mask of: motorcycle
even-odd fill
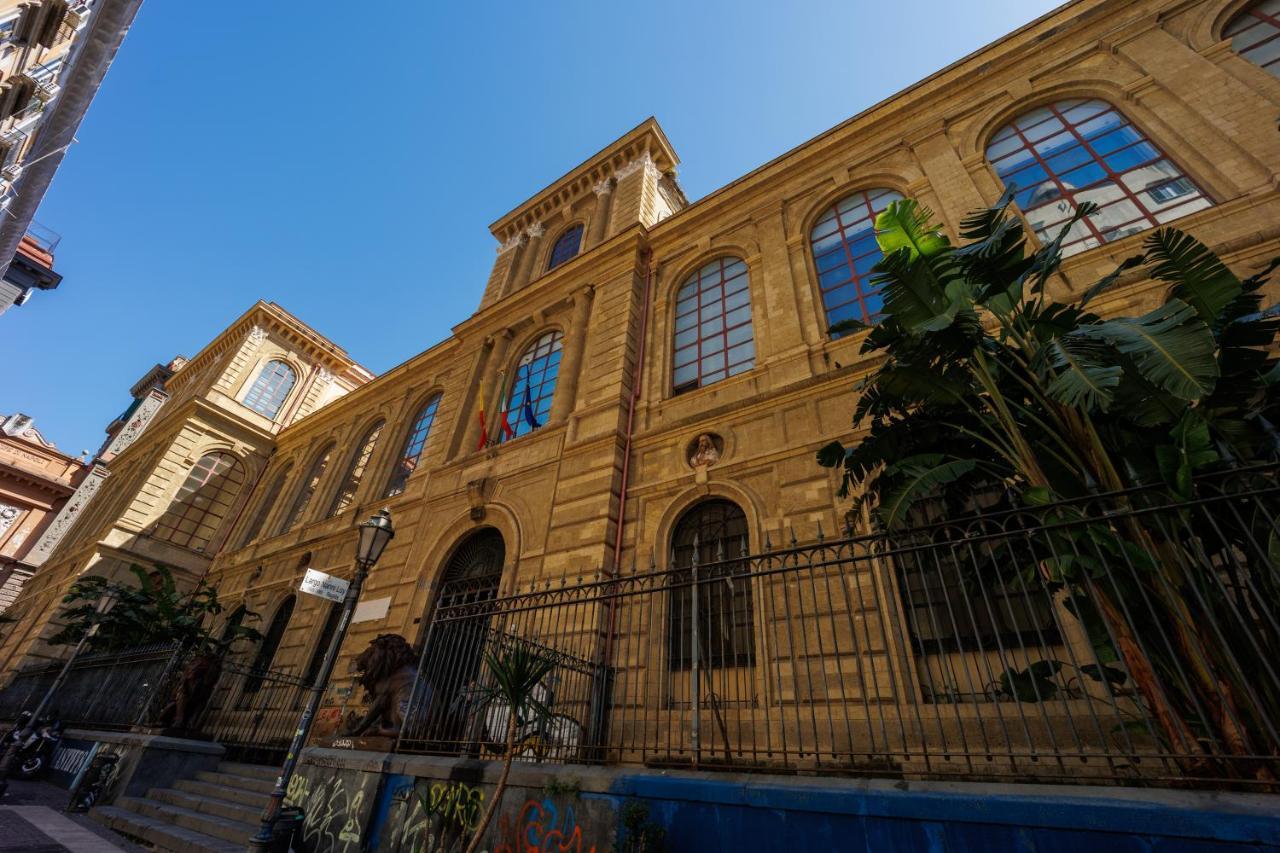
[[[17,773],[18,777],[24,779],[32,779],[42,774],[48,766],[62,736],[63,724],[59,719],[46,722],[35,730],[20,747],[17,759],[18,768]]]
[[[21,733],[29,723],[32,717],[32,711],[22,711],[12,728],[6,732],[0,740],[0,754],[9,747],[10,744],[17,741]]]

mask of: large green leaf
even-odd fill
[[[1150,235],[1144,243],[1151,259],[1157,262],[1150,271],[1154,277],[1172,283],[1171,296],[1190,305],[1205,323],[1213,324],[1225,308],[1242,293],[1242,282],[1228,269],[1212,251],[1191,236],[1173,228],[1162,228]]]
[[[1130,357],[1143,378],[1156,387],[1182,400],[1195,401],[1211,391],[1219,374],[1219,367],[1215,358],[1216,342],[1210,329],[1198,316],[1194,308],[1178,299],[1171,299],[1166,304],[1139,318],[1120,318],[1081,328],[1072,334],[1109,342],[1122,354]]]
[[[1095,298],[1115,285],[1125,272],[1143,263],[1145,259],[1142,255],[1128,257],[1120,263],[1114,271],[1105,276],[1086,290],[1077,304],[1078,308],[1083,309]]]
[[[1045,350],[1049,363],[1058,371],[1049,382],[1046,390],[1050,397],[1066,405],[1092,411],[1106,411],[1110,406],[1124,368],[1110,360],[1110,348],[1096,340],[1065,337],[1051,340]]]
[[[885,256],[904,249],[911,260],[921,257],[931,257],[948,248],[949,243],[931,223],[932,213],[928,208],[922,207],[914,200],[902,199],[891,203],[877,215],[875,222],[878,243]]]
[[[973,471],[978,462],[972,459],[948,459],[941,454],[920,454],[902,460],[892,465],[886,473],[898,486],[881,502],[880,515],[886,527],[892,529],[898,527],[904,522],[911,507],[916,501],[935,489],[953,482]]]

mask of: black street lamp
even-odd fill
[[[16,736],[7,746],[0,760],[0,798],[7,792],[9,774],[21,748],[39,724],[45,710],[64,682],[72,666],[89,641],[98,631],[101,622],[118,601],[116,594],[107,588],[95,604],[95,617],[93,622],[81,637],[70,656],[30,717]]]
[[[394,535],[389,509],[384,508],[360,525],[356,551],[356,571],[342,603],[342,613],[323,662],[310,689],[310,695],[287,753],[284,765],[262,816],[259,831],[249,840],[248,851],[266,853],[271,849],[274,826],[280,814],[289,784],[306,741],[321,699],[326,691],[338,654],[346,633],[364,581]]]

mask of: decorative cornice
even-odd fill
[[[517,234],[512,237],[498,246],[496,252],[500,255],[517,248],[521,245],[525,238],[523,234]]]
[[[612,192],[613,188],[613,178],[605,178],[598,182],[593,187],[593,192],[597,195],[606,195]]]
[[[658,178],[660,172],[650,153],[647,151],[616,171],[615,176],[620,181],[643,168],[647,177]]]
[[[267,336],[266,329],[258,325],[254,325],[249,332],[247,340],[249,344],[256,346],[260,346]]]
[[[545,228],[541,222],[535,222],[526,228],[526,232],[530,239],[537,239],[542,237],[545,232]]]

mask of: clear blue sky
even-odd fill
[[[1052,0],[919,0],[909,3],[732,0],[637,3],[403,3],[374,9],[328,0],[301,5],[273,0],[151,0],[144,5],[37,217],[64,236],[56,258],[64,283],[0,317],[0,412],[25,411],[66,452],[97,449],[105,424],[128,404],[128,387],[154,363],[193,353],[258,298],[277,301],[379,374],[440,340],[477,306],[495,250],[486,225],[650,115],[658,117],[681,158],[680,182],[694,200],[1054,7]]]

